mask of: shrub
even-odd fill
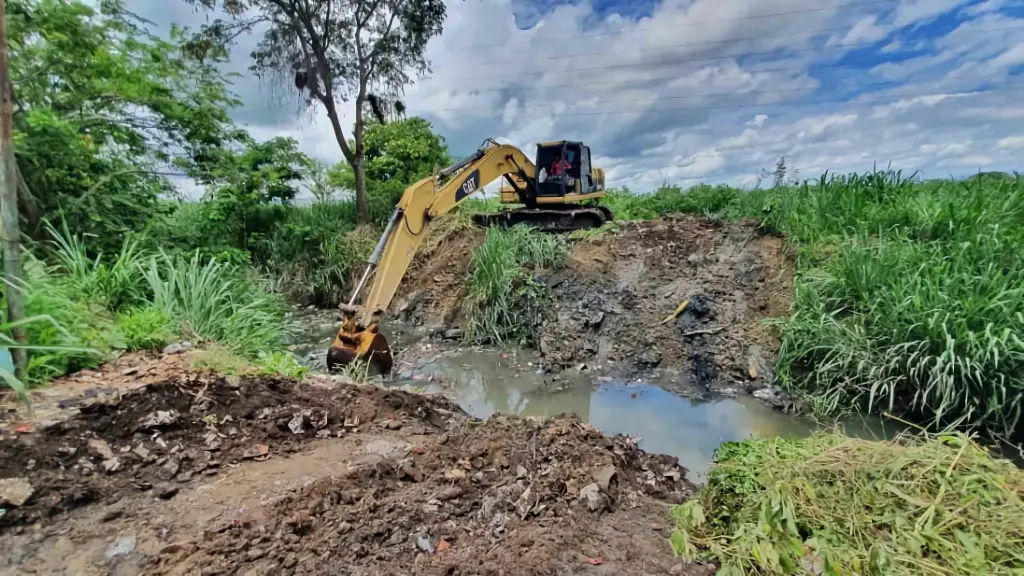
[[[163,310],[152,306],[133,308],[118,314],[115,319],[115,325],[122,335],[125,347],[129,350],[138,350],[161,349],[174,340],[175,334],[172,328],[170,318]]]

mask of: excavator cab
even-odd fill
[[[537,175],[536,184],[538,198],[564,198],[569,195],[590,194],[603,190],[603,176],[600,182],[595,179],[591,169],[590,148],[579,142],[559,141],[538,144],[536,158]]]

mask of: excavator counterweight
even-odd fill
[[[490,214],[475,215],[474,220],[479,224],[490,226],[510,226],[525,224],[547,231],[566,231],[599,226],[614,218],[609,209],[592,203],[605,195],[604,171],[591,165],[590,149],[579,142],[562,141],[538,144],[535,163],[516,147],[487,140],[474,155],[408,187],[393,212],[360,280],[354,288],[349,301],[339,307],[342,324],[327,354],[327,369],[334,369],[357,361],[366,361],[375,374],[389,374],[394,360],[387,340],[379,331],[380,319],[390,303],[415,253],[425,238],[431,220],[454,209],[466,199],[497,179],[502,178],[501,203],[522,206]],[[356,302],[372,275],[373,282],[361,305]]]

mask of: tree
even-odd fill
[[[329,167],[319,159],[311,158],[305,164],[304,169],[305,169],[309,190],[314,197],[315,201],[323,203],[331,200],[338,187],[332,181]]]
[[[239,103],[228,91],[227,79],[215,68],[228,54],[212,50],[201,62],[190,54],[192,33],[173,27],[169,41],[148,34],[119,1],[103,0],[101,12],[84,3],[59,0],[7,0],[7,13],[11,55],[11,75],[15,86],[14,133],[17,161],[27,189],[35,193],[40,213],[64,218],[73,231],[96,236],[90,247],[103,251],[117,251],[123,234],[144,228],[158,208],[158,196],[175,191],[165,176],[191,167],[222,146],[236,143],[247,134],[234,127],[227,110]],[[28,233],[41,232],[36,217],[28,217]]]
[[[365,149],[366,109],[372,102],[396,100],[413,76],[422,76],[430,70],[425,51],[428,40],[441,33],[446,11],[443,0],[186,0],[211,8],[218,5],[234,18],[230,21],[218,20],[204,29],[205,34],[196,42],[223,45],[243,31],[262,26],[266,30],[253,56],[253,70],[259,75],[276,74],[278,78],[286,78],[307,96],[307,105],[322,105],[331,123],[336,140],[353,172],[358,218],[364,222],[370,217],[366,191]],[[351,140],[345,135],[337,103],[354,102],[355,119]],[[405,107],[395,104],[396,111]]]
[[[374,206],[372,212],[386,218],[406,187],[416,181],[433,173],[437,170],[451,164],[451,157],[443,137],[433,131],[429,122],[421,118],[415,117],[383,125],[375,120],[368,121],[365,136],[365,162],[366,184],[370,204]],[[336,187],[354,189],[355,179],[353,171],[344,163],[339,163],[328,174]]]

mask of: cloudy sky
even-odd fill
[[[532,152],[535,142],[557,139],[581,140],[591,146],[596,164],[607,169],[608,184],[645,191],[662,184],[727,183],[749,187],[782,156],[806,178],[827,170],[861,171],[888,164],[929,177],[961,176],[982,170],[1020,170],[1024,163],[1024,0],[450,0],[443,34],[428,45],[433,74],[406,89],[409,113],[426,117],[447,140],[454,155],[467,155],[489,136]],[[333,163],[342,159],[326,117],[319,111],[299,113],[288,93],[245,72],[255,37],[242,37],[235,48],[233,68],[245,74],[234,85],[246,105],[234,114],[256,137],[292,136],[305,152]],[[170,21],[195,27],[206,19],[181,2],[129,0],[131,10],[164,26]]]

